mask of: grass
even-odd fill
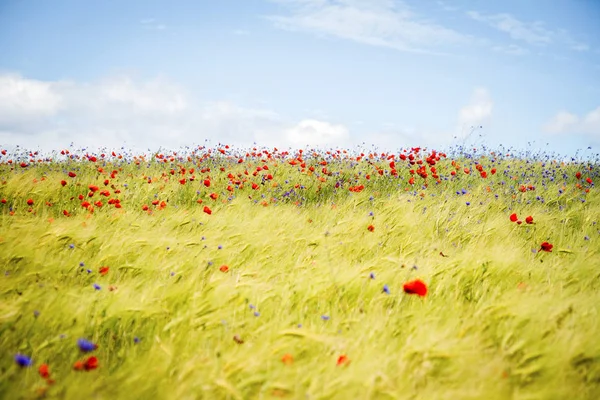
[[[395,177],[387,159],[323,154],[301,156],[307,167],[289,164],[299,153],[232,157],[233,151],[207,153],[205,149],[184,155],[108,157],[95,162],[55,155],[54,160],[32,164],[26,154],[5,155],[0,170],[0,254],[0,397],[14,399],[45,398],[220,399],[278,398],[301,399],[595,399],[600,397],[600,227],[600,200],[595,187],[584,179],[598,179],[597,163],[561,163],[535,158],[471,155],[442,158],[435,163],[440,180],[410,174],[411,166],[396,156]],[[404,293],[403,284],[417,278],[428,284],[426,297]],[[98,369],[74,370],[74,363],[93,355],[99,360]],[[76,344],[81,337],[99,345],[95,351],[83,355]],[[31,367],[19,367],[14,358],[17,353],[32,358]],[[51,384],[38,374],[40,364],[49,365]],[[510,222],[513,211],[522,221],[531,214],[534,224]],[[554,244],[551,252],[539,251],[542,241]],[[476,162],[489,172],[487,178],[480,177]],[[364,184],[362,192],[350,192],[349,187]],[[90,199],[88,185],[100,187]],[[121,209],[106,201],[119,198]],[[98,273],[101,266],[110,267],[105,276]],[[154,200],[165,201],[165,207],[150,204]],[[416,185],[406,183],[411,176],[416,176]],[[252,176],[257,166],[269,166]],[[535,189],[520,191],[520,185],[531,186]],[[413,152],[420,160],[430,155]]]

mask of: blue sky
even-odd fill
[[[441,148],[461,141],[558,151],[564,154],[600,144],[600,3],[593,0],[467,1],[319,0],[121,1],[84,2],[72,0],[1,0],[0,5],[0,145],[50,149],[69,145],[152,148],[223,142],[243,146],[257,144],[282,147],[327,146],[351,147],[363,143],[392,151],[402,146],[420,145]],[[482,129],[467,137],[470,127],[482,125]]]

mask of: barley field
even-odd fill
[[[284,150],[261,148],[238,149],[225,145],[140,154],[122,150],[90,153],[72,148],[44,155],[22,150],[1,152],[0,175],[0,399],[132,399],[599,399],[600,395],[600,201],[595,185],[600,170],[597,159],[558,159],[550,155],[469,149],[441,152],[410,147],[393,153],[355,150]]]

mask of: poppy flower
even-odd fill
[[[518,217],[516,213],[514,213],[510,215],[510,221],[512,222],[516,222],[518,219]]]
[[[205,179],[203,183],[205,187],[210,187],[211,182],[210,181],[209,179]]]
[[[370,225],[367,227],[368,231],[373,232],[375,228],[373,225]]]
[[[81,351],[85,353],[86,352],[90,352],[97,349],[98,348],[97,344],[94,344],[94,343],[82,338],[80,338],[77,343]]]
[[[426,295],[427,293],[427,288],[426,284],[422,281],[418,279],[415,280],[407,282],[403,285],[404,292],[408,294],[417,294],[417,295],[422,297]]]
[[[527,218],[526,216],[525,222],[528,224],[533,224],[533,218],[532,216],[528,216]]]
[[[42,378],[48,378],[50,377],[49,368],[47,364],[41,364],[38,370],[39,373]]]
[[[286,353],[281,359],[283,363],[287,365],[291,365],[292,364],[294,360],[292,355],[288,353]]]
[[[228,272],[229,268],[227,265],[222,265],[219,269],[220,271],[224,273]]]
[[[61,180],[61,184],[63,187],[67,185],[67,182],[65,180]]]
[[[337,360],[336,366],[346,365],[350,363],[350,361],[346,355],[340,355]]]
[[[547,242],[542,242],[540,250],[542,250],[548,252],[552,252],[553,245]]]
[[[97,357],[93,356],[91,356],[84,362],[84,366],[85,370],[91,370],[95,369],[99,366]]]
[[[212,210],[207,206],[204,206],[203,211],[209,215],[213,214],[212,213]]]
[[[27,200],[27,205],[32,206],[34,204],[34,200],[30,199]]]
[[[218,194],[216,193],[211,193],[210,196],[211,199],[216,200],[218,198]]]
[[[107,266],[102,266],[104,267],[100,267],[99,272],[103,276],[107,274],[109,270],[109,267]]]

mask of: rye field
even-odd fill
[[[600,180],[598,159],[555,159],[551,155],[468,149],[446,153],[416,147],[396,151],[242,149],[222,145],[139,154],[122,150],[91,153],[73,148],[44,155],[22,150],[1,152],[0,165],[0,399],[599,399],[600,389],[600,199],[595,184]]]

